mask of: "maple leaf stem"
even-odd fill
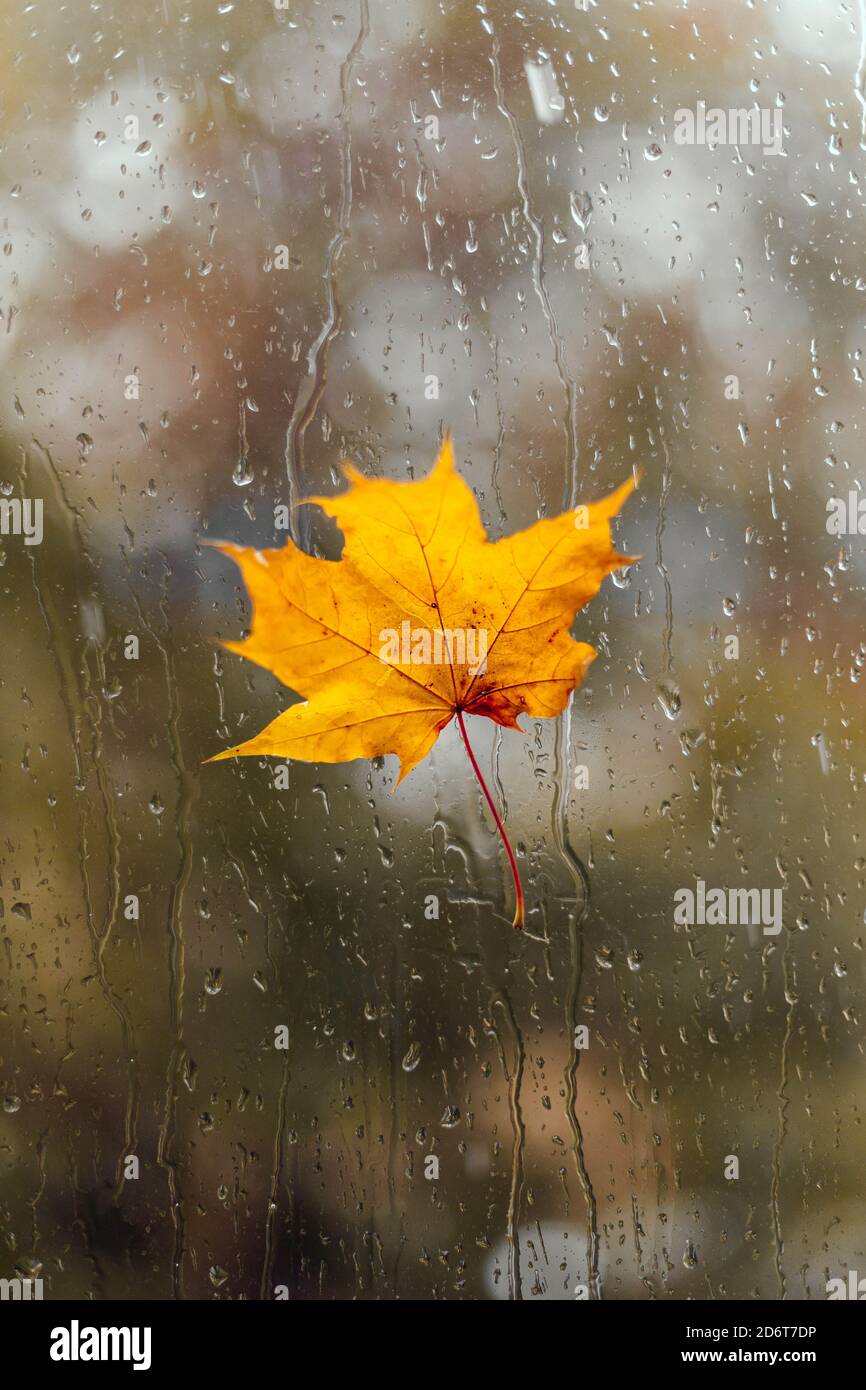
[[[491,812],[508,857],[516,892],[516,905],[513,923],[515,929],[521,930],[524,925],[524,896],[515,855],[496,805],[485,781],[469,741],[461,709],[457,709],[456,714],[463,741],[472,766]]]

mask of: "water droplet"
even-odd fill
[[[679,717],[681,710],[681,697],[679,689],[675,684],[660,684],[657,688],[657,699],[666,717],[672,721]]]
[[[583,232],[587,231],[592,217],[593,205],[590,195],[585,192],[571,192],[569,200],[571,216],[578,228]]]
[[[681,731],[679,736],[681,749],[684,755],[688,756],[697,748],[705,742],[705,732],[701,729],[689,729]]]

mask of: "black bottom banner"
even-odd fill
[[[333,1375],[335,1348],[340,1345],[347,1369],[368,1363],[371,1316],[376,1320],[375,1356],[398,1352],[417,1315],[424,1319],[431,1305],[395,1301],[391,1306],[367,1302],[355,1304],[303,1303],[281,1302],[80,1302],[11,1300],[0,1302],[7,1346],[26,1336],[29,1370],[61,1381],[70,1375],[92,1377],[102,1370],[140,1375],[174,1373],[261,1374],[264,1359],[286,1365],[296,1338],[303,1337],[307,1356],[323,1355]],[[760,1367],[778,1372],[805,1366],[826,1375],[856,1362],[863,1325],[856,1311],[831,1302],[576,1302],[525,1327],[571,1337],[578,1368],[589,1345],[611,1357],[610,1371],[666,1374],[675,1368],[700,1371],[705,1367]],[[452,1330],[442,1325],[442,1305],[436,1305],[436,1331],[419,1331],[436,1339],[472,1330],[480,1359],[488,1370],[506,1344],[496,1310],[464,1324],[465,1306]],[[335,1322],[345,1340],[334,1343]]]

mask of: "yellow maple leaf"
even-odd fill
[[[613,549],[609,523],[635,485],[631,479],[602,501],[539,522],[498,542],[487,539],[473,493],[456,470],[450,437],[446,437],[430,475],[420,481],[404,483],[366,478],[347,464],[348,490],[338,496],[308,498],[336,520],[346,541],[338,562],[309,556],[288,539],[283,548],[263,550],[220,542],[214,545],[238,565],[253,604],[253,623],[247,640],[221,644],[262,666],[303,697],[252,738],[209,759],[264,755],[330,763],[394,753],[400,762],[399,782],[418,765],[454,716],[508,854],[518,896],[514,925],[523,926],[523,895],[514,854],[467,737],[464,714],[483,715],[508,728],[518,728],[520,714],[548,718],[560,713],[597,653],[590,645],[573,640],[568,631],[577,612],[596,594],[605,575],[633,561]]]

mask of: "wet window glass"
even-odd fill
[[[0,1065],[1,1276],[71,1300],[619,1300],[820,1299],[864,1263],[862,1202],[863,672],[865,12],[841,0],[712,0],[340,1],[109,4],[5,7],[0,208],[0,588],[3,594]]]

